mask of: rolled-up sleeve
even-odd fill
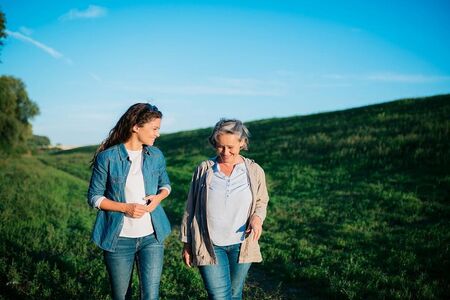
[[[88,194],[87,199],[89,205],[93,208],[97,208],[100,204],[104,198],[104,194],[106,189],[106,184],[108,175],[107,170],[108,170],[107,165],[107,160],[102,157],[100,153],[96,158],[93,168],[90,182],[88,190]]]
[[[164,189],[168,191],[170,195],[171,190],[171,186],[169,177],[167,171],[166,166],[166,162],[164,156],[162,156],[161,160],[160,175],[159,173],[158,184],[158,190]]]

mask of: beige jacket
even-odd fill
[[[209,236],[206,213],[207,191],[213,175],[213,170],[214,160],[210,159],[202,162],[197,168],[193,175],[181,227],[180,239],[184,242],[190,244],[192,251],[194,265],[203,265],[216,264],[216,258],[214,252],[212,243]],[[266,185],[265,176],[263,169],[251,159],[244,158],[244,162],[247,168],[252,196],[252,203],[250,212],[247,223],[248,224],[252,216],[256,215],[264,221],[269,198]],[[258,241],[253,241],[253,231],[245,239],[241,245],[239,259],[239,263],[261,262],[262,258],[259,246]]]

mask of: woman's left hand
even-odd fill
[[[249,226],[246,231],[247,235],[248,234],[252,231],[253,231],[253,241],[255,241],[259,240],[260,237],[262,232],[262,222],[261,218],[256,215],[253,215],[251,218],[249,225]]]
[[[160,204],[161,200],[162,199],[158,196],[160,195],[149,195],[145,197],[144,196],[144,200],[148,201],[147,202],[147,211],[150,212],[154,211],[155,208]]]

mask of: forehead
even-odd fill
[[[161,121],[161,119],[159,118],[155,118],[153,119],[148,122],[144,123],[143,127],[144,126],[153,127],[160,127]]]
[[[222,133],[217,136],[217,145],[234,145],[239,143],[240,142],[239,137],[237,134],[227,133]]]

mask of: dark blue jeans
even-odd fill
[[[214,246],[214,250],[217,260],[217,264],[213,265],[199,266],[199,269],[208,294],[209,299],[213,299],[217,300],[222,299],[242,299],[242,293],[246,276],[251,265],[251,263],[238,263],[240,248],[240,243],[228,246]]]
[[[133,238],[119,237],[116,250],[115,252],[104,251],[104,259],[109,275],[113,299],[129,299],[131,296],[131,288],[129,288],[133,267],[134,261],[136,261],[139,276],[140,286],[140,291],[141,299],[159,299],[159,288],[162,270],[163,262],[164,249],[162,244],[156,240],[155,235],[152,234],[147,236],[139,238]]]

